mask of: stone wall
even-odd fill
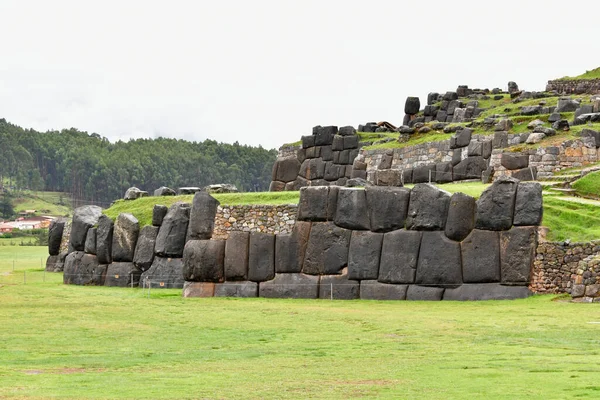
[[[593,284],[588,279],[593,277],[596,284],[596,273],[594,268],[593,276],[587,272],[587,259],[600,253],[600,240],[587,243],[542,242],[537,247],[532,277],[531,290],[537,293],[567,293],[572,294],[574,285]],[[595,269],[597,264],[590,263]],[[585,293],[585,287],[582,294]]]
[[[589,80],[556,80],[548,81],[546,88],[547,92],[555,91],[561,94],[596,94],[600,93],[600,79],[593,79]]]
[[[217,239],[227,239],[230,232],[234,231],[251,232],[260,232],[274,234],[283,234],[291,232],[296,219],[297,209],[297,205],[279,205],[275,206],[267,205],[241,205],[239,206],[219,206],[216,213],[213,237]]]

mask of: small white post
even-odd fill
[[[428,171],[429,179],[429,184],[431,184],[431,170]]]
[[[331,283],[330,286],[330,300],[333,300],[334,299],[333,290],[333,283]]]

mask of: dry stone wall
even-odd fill
[[[215,220],[215,226],[213,237],[217,239],[227,239],[230,233],[234,231],[251,232],[258,232],[274,234],[283,234],[291,232],[296,219],[297,209],[297,205],[279,205],[275,206],[265,205],[242,205],[238,206],[218,206]]]
[[[556,80],[548,81],[546,88],[546,91],[549,92],[555,91],[561,94],[596,94],[600,93],[600,79],[592,79],[590,80]]]

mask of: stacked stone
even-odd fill
[[[600,302],[600,254],[595,254],[587,257],[578,263],[578,268],[573,277],[573,282],[571,294],[574,299],[581,299],[581,301],[590,302]]]
[[[359,152],[359,138],[354,128],[350,126],[339,128],[335,126],[315,126],[312,135],[302,137],[302,148],[298,150],[296,156],[291,156],[280,158],[274,164],[270,191],[298,190],[302,187],[311,186],[345,185],[347,180],[352,174],[352,164]]]
[[[549,92],[555,91],[561,94],[596,94],[600,93],[600,79],[588,79],[586,80],[555,80],[549,81],[546,87],[546,91]]]
[[[470,97],[474,92],[466,86],[463,85],[458,87],[457,91],[449,91],[442,95],[435,93],[428,94],[428,104],[423,111],[423,120],[413,120],[416,122],[429,122],[433,121],[453,123],[469,121],[478,116],[484,110],[478,107],[478,102],[474,100],[464,103],[460,98]],[[434,104],[441,102],[440,106]]]
[[[64,270],[64,263],[68,252],[61,248],[66,222],[60,218],[51,222],[48,235],[48,243],[49,257],[47,258],[45,270],[49,272],[60,272]]]
[[[542,217],[541,185],[508,178],[499,180],[484,192],[479,201],[460,193],[452,195],[428,184],[415,185],[415,189],[371,187],[364,189],[322,186],[302,188],[297,220],[291,235],[240,232],[232,233],[226,241],[208,241],[191,246],[188,242],[184,256],[185,296],[215,296],[365,299],[462,300],[519,298],[530,295],[529,285],[537,238],[537,229]]]
[[[260,232],[276,234],[283,233],[290,233],[296,220],[297,208],[297,204],[288,204],[286,205],[254,205],[220,206],[218,207],[215,219],[215,228],[213,237],[217,239],[227,239],[230,233],[235,231],[254,232]]]

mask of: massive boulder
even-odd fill
[[[182,203],[174,203],[169,209],[163,221],[156,239],[155,252],[159,256],[164,257],[181,258],[183,254],[183,250],[185,245],[190,213],[190,208],[188,204]]]
[[[575,112],[580,106],[580,103],[568,97],[564,97],[566,98],[560,98],[558,101],[557,107],[554,111],[557,113],[571,112]]]
[[[304,187],[300,189],[300,198],[298,208],[298,221],[325,221],[327,218],[328,203],[329,195],[329,187],[325,186],[314,186],[312,187]]]
[[[143,288],[159,288],[163,289],[174,288],[183,288],[184,283],[183,274],[183,262],[181,258],[168,258],[156,257],[148,270],[142,273],[139,280],[139,286]]]
[[[370,226],[372,231],[377,232],[387,232],[403,228],[407,217],[410,194],[410,190],[405,188],[387,188],[374,186],[365,189],[367,202],[367,209],[370,219]]]
[[[176,195],[176,191],[172,189],[165,186],[162,186],[154,191],[154,196],[174,196]]]
[[[232,231],[226,241],[225,247],[224,264],[224,269],[225,279],[229,281],[246,281],[248,277],[248,265],[249,243],[250,232]]]
[[[369,217],[365,210],[367,210],[367,203],[365,190],[358,188],[340,188],[338,193],[336,214],[335,215],[335,224],[340,227],[349,229],[360,230],[370,230],[370,222]]]
[[[250,235],[249,244],[249,263],[248,280],[256,282],[262,282],[270,280],[275,277],[275,264],[274,260],[275,252],[275,236],[271,234],[265,233],[252,232]]]
[[[141,229],[135,249],[133,261],[136,267],[142,271],[148,270],[152,265],[154,258],[154,249],[159,228],[155,226],[146,226]]]
[[[58,255],[52,256],[53,255],[49,256],[48,257],[46,262],[45,271],[50,272],[61,272],[64,270],[64,266],[65,260],[68,254],[64,252]]]
[[[183,277],[186,281],[207,282],[222,282],[224,279],[224,269],[225,247],[226,242],[223,240],[191,240],[186,243],[183,255]]]
[[[453,180],[477,179],[481,179],[483,172],[488,168],[488,164],[485,159],[481,156],[470,156],[459,162],[453,169]]]
[[[66,258],[64,263],[63,284],[86,285],[103,285],[106,273],[107,265],[100,265],[96,256],[90,254],[86,254],[80,250],[69,254]]]
[[[204,191],[210,194],[231,193],[238,193],[239,191],[237,187],[235,185],[231,184],[223,183],[219,183],[221,184],[211,184],[204,187],[203,190]]]
[[[536,227],[514,227],[511,229],[500,233],[500,249],[501,271],[501,283],[507,285],[529,285],[531,274],[531,269],[535,255],[535,251],[537,244],[537,231]]]
[[[451,239],[457,241],[461,241],[469,235],[475,224],[476,202],[474,198],[463,193],[454,193],[450,199],[447,221],[446,220],[445,232],[446,236]]]
[[[139,198],[148,196],[148,192],[140,190],[139,188],[135,187],[130,187],[126,192],[124,196],[124,200],[134,200]]]
[[[445,289],[441,287],[411,285],[410,285],[409,285],[406,296],[406,300],[417,301],[438,301],[442,300]]]
[[[542,187],[538,182],[518,182],[515,204],[515,210],[513,224],[518,226],[529,225],[538,225],[542,222],[543,210]]]
[[[158,205],[154,205],[153,209],[152,220],[152,225],[155,226],[161,226],[164,219],[168,211],[168,207],[164,205],[162,205],[156,204]]]
[[[71,229],[69,243],[69,252],[76,251],[84,251],[86,237],[88,229],[97,224],[99,219],[102,214],[102,209],[97,206],[90,205],[77,208],[74,212]]]
[[[112,243],[114,227],[114,223],[109,217],[105,215],[101,215],[98,221],[98,224],[96,232],[96,253],[98,260],[100,264],[110,264],[112,261]]]
[[[477,210],[475,227],[479,229],[492,230],[507,230],[512,226],[518,180],[511,178],[500,178],[484,191],[481,196],[477,201]]]
[[[97,228],[90,228],[87,234],[85,243],[84,248],[85,253],[90,254],[96,255],[96,246],[97,232]]]
[[[444,291],[443,300],[465,301],[492,300],[506,300],[524,298],[528,297],[532,295],[531,291],[527,287],[503,286],[497,283],[485,283],[481,284],[467,284],[454,288],[449,288]]]
[[[258,297],[258,283],[249,281],[237,281],[235,282],[227,282],[216,284],[214,288],[214,297],[228,297],[249,298]]]
[[[405,300],[407,291],[408,285],[389,284],[379,282],[375,280],[363,280],[360,284],[360,298],[363,300]]]
[[[405,106],[405,114],[412,115],[414,115],[418,113],[420,108],[420,101],[418,97],[409,97],[406,99]]]
[[[184,298],[193,297],[204,298],[209,297],[213,297],[215,293],[216,284],[212,282],[191,282],[185,281],[183,287],[182,295]]]
[[[443,230],[445,227],[450,199],[449,193],[429,184],[417,184],[412,190],[410,196],[410,200],[406,222],[407,229],[414,230]]]
[[[276,170],[274,175],[275,175],[273,180],[285,182],[290,182],[295,180],[298,175],[300,168],[301,164],[296,156],[290,157],[280,158],[276,160],[275,165]]]
[[[114,262],[109,264],[106,273],[106,277],[104,282],[104,286],[125,287],[138,287],[141,274],[141,271],[136,268],[132,262]]]
[[[346,300],[358,299],[360,294],[360,282],[355,280],[348,279],[347,270],[341,275],[324,275],[320,276],[319,289],[319,298],[337,300],[337,299]]]
[[[398,230],[384,234],[380,263],[378,281],[385,283],[414,283],[416,273],[422,233],[417,231]]]
[[[259,283],[259,296],[267,298],[294,298],[315,299],[318,297],[319,283],[319,277],[297,273],[290,273],[286,274],[276,274],[274,279]]]
[[[524,168],[529,165],[529,157],[528,155],[509,153],[502,153],[501,160],[501,165],[505,167],[506,169],[511,170],[516,170]]]
[[[114,227],[112,246],[112,260],[120,262],[132,262],[134,257],[134,253],[140,229],[139,222],[136,217],[128,213],[121,213],[117,218]]]
[[[48,245],[49,255],[54,256],[58,256],[60,252],[60,247],[64,230],[65,224],[65,220],[53,220],[50,225],[48,235]]]
[[[327,275],[340,274],[343,268],[347,267],[351,231],[337,226],[330,222],[320,222],[318,223],[313,223],[311,229],[304,259],[302,273],[314,275]]]
[[[375,280],[378,278],[380,257],[382,248],[383,234],[366,231],[353,231],[351,235],[350,246],[348,260],[348,275],[349,279],[358,280]]]
[[[473,230],[469,236],[461,243],[463,276],[464,283],[477,283],[500,282],[500,260],[499,235],[497,231]]]
[[[457,243],[445,237],[444,233],[440,231],[424,232],[423,233],[419,254],[417,271],[415,283],[426,285],[436,285],[444,287],[453,285],[462,284],[462,273],[460,245]]]
[[[211,238],[214,230],[214,224],[217,208],[220,203],[207,192],[202,191],[195,194],[192,205],[188,227],[188,237],[192,240],[207,240]]]

